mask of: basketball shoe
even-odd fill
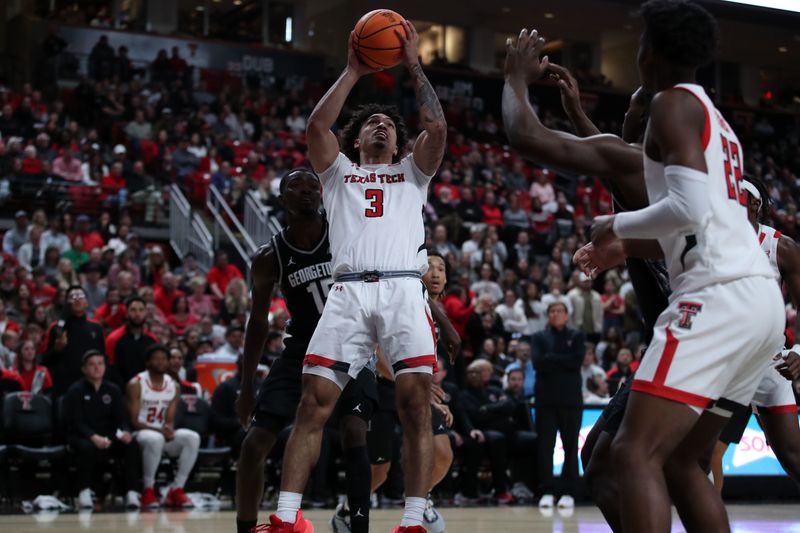
[[[295,523],[288,523],[281,521],[275,514],[269,517],[269,523],[258,525],[250,531],[252,533],[313,533],[314,529],[313,524],[309,521],[303,518],[301,510],[297,512]]]

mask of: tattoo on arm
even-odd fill
[[[425,124],[441,121],[444,117],[443,109],[434,90],[419,64],[415,64],[411,69],[411,73],[414,80],[417,99],[420,109],[420,114]]]

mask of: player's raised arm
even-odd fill
[[[596,176],[607,182],[615,182],[631,176],[641,180],[642,172],[642,156],[639,147],[627,144],[618,137],[606,134],[596,135],[583,139],[571,134],[548,129],[541,123],[529,102],[528,85],[542,76],[549,66],[548,57],[539,58],[545,42],[534,29],[530,34],[523,29],[516,44],[508,40],[505,67],[505,82],[502,99],[503,121],[510,145],[525,158],[564,171]]]
[[[331,130],[341,112],[348,95],[360,77],[376,71],[360,62],[354,50],[353,45],[354,34],[351,32],[348,44],[348,61],[347,66],[334,84],[319,101],[309,117],[306,130],[308,151],[308,157],[315,172],[320,173],[328,169],[336,159],[339,152],[339,145],[337,137]]]
[[[396,30],[397,35],[404,44],[403,62],[408,69],[414,84],[420,116],[420,123],[424,130],[418,137],[413,148],[414,161],[420,169],[427,175],[432,175],[437,171],[442,161],[446,144],[447,126],[443,110],[434,89],[425,75],[419,61],[418,43],[420,38],[412,23],[406,20],[403,23],[405,32]]]
[[[242,425],[246,427],[253,410],[255,400],[254,387],[255,375],[269,331],[268,314],[275,283],[278,277],[277,266],[277,260],[274,249],[270,246],[266,246],[258,250],[253,259],[251,270],[252,280],[252,304],[250,316],[246,326],[244,350],[242,365],[241,390],[236,402],[236,412]]]

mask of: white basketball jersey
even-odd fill
[[[758,240],[763,251],[766,255],[776,277],[780,280],[780,273],[777,258],[778,253],[777,250],[778,244],[781,236],[781,232],[771,227],[759,223],[758,232]]]
[[[679,84],[674,88],[691,92],[703,105],[706,115],[703,145],[708,172],[710,209],[694,233],[682,232],[669,234],[658,239],[668,267],[673,299],[684,293],[710,285],[750,276],[775,277],[773,272],[753,233],[753,229],[748,220],[746,191],[741,188],[744,158],[740,142],[733,131],[700,86],[693,84]],[[644,153],[645,178],[650,204],[655,203],[668,195],[663,164],[652,160]]]
[[[323,188],[323,201],[327,215],[334,275],[348,272],[413,270],[423,273],[427,270],[427,258],[422,211],[427,199],[427,191],[431,176],[426,176],[417,166],[410,154],[395,164],[359,166],[340,153],[332,165],[320,175]]]
[[[136,379],[140,384],[141,391],[140,400],[140,408],[138,418],[139,422],[151,427],[161,428],[164,426],[166,413],[171,401],[176,397],[177,385],[171,376],[164,374],[162,388],[155,389],[150,381],[148,371],[144,371],[136,375]]]

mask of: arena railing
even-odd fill
[[[222,238],[220,232],[226,237],[236,251],[249,274],[250,261],[257,249],[256,244],[229,205],[225,198],[213,184],[208,187],[207,208],[212,217],[212,236],[215,249],[220,247]]]
[[[270,216],[270,208],[262,203],[255,191],[249,191],[245,197],[244,210],[244,225],[245,229],[257,246],[261,246],[268,242],[274,234],[281,230],[280,224],[274,216]]]
[[[180,258],[189,253],[193,253],[199,265],[206,271],[210,269],[213,263],[214,245],[212,237],[201,216],[192,210],[190,204],[177,184],[170,187],[169,232],[170,244]]]

